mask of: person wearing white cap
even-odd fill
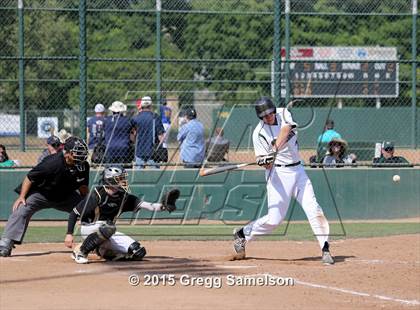
[[[163,149],[162,146],[164,133],[164,129],[160,117],[152,111],[152,100],[149,96],[145,96],[138,102],[139,114],[132,118],[131,121],[136,133],[136,151],[135,158],[136,164],[135,169],[143,169],[146,165],[151,167],[158,168],[157,162],[161,162],[161,158],[154,158],[154,155],[158,155],[155,149],[157,146],[161,146],[161,150],[166,152],[166,158],[167,156],[167,149]]]
[[[113,115],[106,117],[105,122],[104,133],[106,149],[105,154],[105,163],[130,163],[132,160],[132,143],[130,139],[130,134],[132,131],[133,127],[128,117],[123,114],[127,111],[127,106],[122,102],[118,101],[114,101],[109,108]]]
[[[103,132],[105,116],[105,109],[104,105],[99,103],[95,106],[94,110],[96,115],[90,118],[89,119],[87,125],[87,142],[89,149],[94,149],[94,148],[97,144],[103,140]]]

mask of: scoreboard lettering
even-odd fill
[[[302,97],[322,97],[326,98],[331,97],[353,97],[374,98],[397,97],[399,92],[398,77],[398,65],[395,48],[383,48],[379,47],[371,48],[339,48],[331,47],[327,48],[300,48],[291,52],[292,57],[289,67],[289,77],[286,76],[285,68],[286,62],[282,61],[281,66],[281,93],[284,98],[286,89],[286,83],[290,83],[290,91],[292,96],[297,98]],[[305,57],[299,57],[299,51],[305,51],[301,53]],[[308,50],[313,51],[308,54]],[[337,55],[341,56],[339,60]]]

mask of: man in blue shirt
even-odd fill
[[[97,143],[101,141],[104,137],[103,134],[105,115],[105,109],[104,105],[100,104],[95,105],[95,116],[91,117],[88,121],[87,126],[87,136],[88,140],[87,141],[89,149],[93,149]]]
[[[204,128],[203,124],[196,119],[197,114],[194,108],[188,108],[185,112],[187,123],[180,128],[177,136],[177,140],[181,143],[180,149],[181,148],[180,156],[181,160],[186,168],[200,168],[205,156],[205,139]]]
[[[120,101],[116,101],[108,108],[113,114],[105,119],[104,131],[106,148],[105,157],[105,163],[130,163],[132,160],[130,134],[133,128],[129,118],[123,114],[127,109],[126,105]]]
[[[337,139],[342,139],[340,134],[333,129],[334,127],[334,121],[330,119],[329,118],[326,122],[325,126],[325,130],[318,138],[317,142],[323,144],[327,144],[332,141],[330,140]]]
[[[158,115],[152,112],[152,101],[150,97],[147,96],[142,98],[139,113],[131,119],[131,123],[136,132],[136,168],[139,169],[144,168],[146,164],[159,169],[159,167],[153,159],[154,148],[161,143],[163,142],[164,130],[161,120]]]

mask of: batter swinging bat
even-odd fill
[[[201,176],[207,176],[216,174],[221,173],[227,171],[234,170],[247,166],[256,164],[256,162],[249,162],[251,163],[246,163],[231,165],[222,166],[211,168],[206,169],[202,168],[200,169],[199,174]]]

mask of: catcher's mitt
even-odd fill
[[[170,213],[175,210],[176,210],[176,201],[179,197],[180,195],[180,191],[177,189],[173,189],[168,192],[167,192],[163,195],[161,203],[162,203],[162,210],[166,210]]]

